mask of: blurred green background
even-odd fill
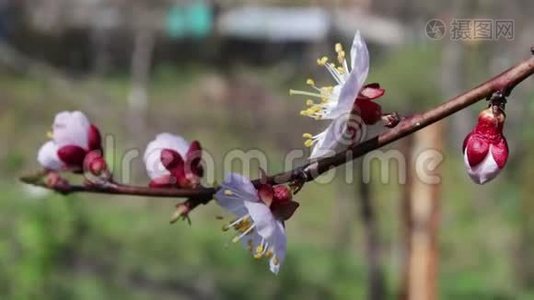
[[[213,203],[192,212],[192,227],[183,222],[172,226],[167,223],[177,200],[77,194],[66,197],[18,183],[17,177],[38,170],[35,157],[58,110],[83,110],[117,146],[109,157],[134,149],[141,151],[157,133],[167,131],[200,140],[220,167],[224,153],[232,149],[260,149],[268,153],[270,173],[282,171],[284,154],[293,149],[302,149],[302,132],[317,132],[322,125],[298,116],[305,99],[287,96],[289,88],[304,89],[308,76],[328,84],[328,75],[314,63],[323,54],[333,55],[333,42],[340,41],[349,46],[354,30],[361,29],[372,53],[369,82],[380,82],[386,89],[386,96],[379,100],[385,110],[409,114],[427,109],[490,77],[528,56],[534,28],[530,15],[534,8],[530,0],[498,1],[372,1],[220,1],[75,1],[0,1],[0,297],[4,299],[354,299],[369,298],[366,252],[358,184],[345,182],[341,171],[331,184],[309,183],[297,197],[302,206],[287,224],[288,256],[278,277],[271,274],[263,261],[255,261],[244,249],[231,243],[232,236],[221,231],[223,211]],[[441,167],[438,292],[442,299],[534,299],[534,204],[533,199],[534,130],[527,125],[533,113],[534,86],[529,79],[516,90],[509,101],[506,131],[512,154],[506,168],[496,180],[484,186],[473,185],[464,170],[460,144],[474,124],[476,113],[485,106],[481,102],[444,122],[444,161]],[[402,285],[403,241],[401,218],[402,185],[397,184],[396,173],[389,174],[391,183],[381,184],[378,167],[369,186],[376,223],[385,298],[397,298]],[[443,20],[449,30],[452,18],[491,19],[512,19],[515,23],[513,40],[451,40],[450,32],[437,41],[425,35],[426,22],[434,17]],[[308,24],[301,29],[305,38],[293,36],[275,25],[282,19],[292,24],[285,13],[299,9]],[[148,182],[140,157],[132,161],[132,183],[143,185]],[[266,16],[256,26],[251,16]],[[216,169],[218,181],[226,170]],[[119,160],[114,158],[115,170],[120,170]],[[399,142],[387,149],[399,149]]]

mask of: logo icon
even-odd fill
[[[425,29],[426,36],[431,39],[436,40],[441,40],[445,35],[446,31],[446,27],[445,23],[441,20],[437,19],[432,19],[427,22]]]

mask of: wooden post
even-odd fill
[[[128,106],[129,110],[128,127],[132,133],[137,135],[145,130],[145,125],[146,112],[149,105],[148,91],[153,54],[156,44],[156,33],[151,21],[154,17],[154,13],[143,5],[133,6],[132,18],[135,20],[133,30],[135,32],[130,70],[131,76],[131,83],[128,98]]]
[[[412,151],[414,147],[414,137],[411,135],[400,141],[401,146],[400,147],[405,159],[408,163],[406,167],[406,180],[402,190],[401,201],[399,209],[401,224],[400,228],[401,242],[401,275],[400,286],[398,294],[398,300],[405,300],[409,298],[408,294],[409,292],[409,276],[410,270],[409,259],[411,252],[411,244],[410,239],[412,231],[411,204],[411,196],[412,172],[409,172],[412,160]]]
[[[442,123],[437,123],[415,134],[414,140],[410,151],[409,178],[405,193],[407,202],[403,204],[405,218],[404,223],[406,230],[406,254],[407,261],[403,281],[404,286],[401,290],[400,298],[414,300],[430,300],[437,299],[438,238],[439,203],[440,193],[440,183],[429,183],[428,176],[438,176],[438,171],[427,166],[423,160],[429,160],[440,161],[442,148]]]
[[[357,200],[360,205],[360,215],[363,226],[365,241],[367,268],[367,277],[368,284],[367,299],[378,300],[385,298],[385,286],[381,260],[381,244],[377,218],[375,210],[373,206],[371,184],[364,181],[363,168],[361,164],[356,164],[359,171],[359,184],[357,196]]]

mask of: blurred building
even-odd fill
[[[162,60],[178,61],[185,56],[224,62],[228,55],[256,62],[262,61],[267,56],[275,59],[279,55],[291,54],[291,50],[300,51],[307,45],[319,44],[333,37],[342,36],[349,40],[356,30],[361,30],[370,44],[397,45],[405,41],[403,25],[394,18],[373,14],[371,0],[319,2],[297,6],[278,1],[274,5],[263,1],[245,5],[241,1],[175,0],[145,1],[141,0],[55,0],[43,1],[27,0],[23,1],[6,1],[17,10],[16,18],[6,19],[0,8],[0,37],[4,37],[22,53],[77,70],[120,68],[128,67],[136,35],[141,31],[153,34],[156,41],[155,61]],[[285,47],[283,51],[272,51],[271,43]],[[16,24],[9,33],[3,33],[10,24]],[[270,55],[263,55],[266,50]]]

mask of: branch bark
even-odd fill
[[[397,127],[386,131],[362,143],[353,146],[333,156],[313,161],[289,171],[267,177],[267,182],[273,184],[281,184],[295,181],[308,182],[329,170],[389,144],[426,127],[498,92],[509,95],[513,88],[534,73],[534,57],[530,57],[517,65],[492,78],[484,83],[429,110],[403,119]],[[62,187],[49,187],[43,182],[30,177],[25,177],[20,179],[26,183],[44,187],[65,194],[81,192],[106,194],[140,196],[182,198],[188,198],[187,205],[190,211],[200,204],[207,204],[219,187],[203,187],[196,189],[156,189],[145,187],[111,184],[104,186],[98,186],[70,185]],[[260,183],[259,179],[253,181],[256,185]]]

